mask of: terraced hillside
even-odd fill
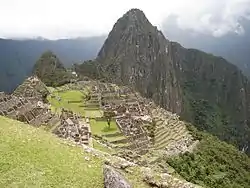
[[[192,137],[187,128],[185,122],[181,121],[180,121],[178,116],[160,108],[152,110],[152,113],[155,123],[154,146],[152,147],[157,150],[162,149],[166,149],[168,155],[174,154],[178,154],[180,150],[182,152],[188,151],[194,147],[198,143]]]
[[[161,150],[170,155],[175,155],[187,151],[188,149],[195,141],[189,133],[184,122],[180,121],[177,116],[157,107],[152,101],[142,98],[140,95],[129,88],[124,86],[119,86],[114,84],[104,83],[97,81],[82,81],[75,84],[69,84],[54,90],[48,99],[54,109],[63,108],[70,110],[76,113],[80,113],[85,118],[90,118],[90,124],[93,136],[101,142],[118,149],[127,150],[131,150],[137,153],[144,154],[152,149],[157,150]],[[109,126],[104,112],[113,112],[113,115],[110,126]]]

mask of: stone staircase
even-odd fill
[[[186,126],[185,122],[181,121],[180,121],[178,116],[167,111],[161,108],[156,108],[151,111],[153,120],[154,119],[156,127],[154,136],[155,136],[154,140],[154,144],[151,149],[160,150],[166,150],[169,155],[173,155],[187,151],[190,146],[192,146],[192,144],[196,143],[194,139],[193,139]]]

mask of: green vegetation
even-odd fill
[[[83,92],[76,90],[70,90],[66,91],[55,91],[48,97],[48,101],[49,101],[52,107],[52,110],[59,113],[62,108],[74,111],[75,113],[79,113],[83,115],[84,115],[85,112],[83,107],[82,106],[84,102],[84,98],[85,96]]]
[[[107,134],[105,135],[109,134],[113,134],[119,132],[120,132],[120,131],[117,126],[115,121],[112,120],[110,124],[110,127],[108,127],[108,125],[106,121],[104,120],[96,120],[92,119],[90,120],[91,130],[93,134],[101,136]]]
[[[85,117],[94,118],[98,118],[103,117],[103,112],[100,110],[85,109],[85,115],[84,113]]]
[[[184,110],[182,117],[195,125],[198,129],[202,131],[204,130],[237,147],[241,149],[249,143],[250,128],[249,121],[249,91],[250,87],[246,77],[234,66],[228,63],[223,58],[219,58],[212,55],[201,52],[197,50],[189,49],[188,54],[186,58],[186,62],[183,62],[184,71],[180,81],[184,96]],[[250,150],[248,149],[248,154],[250,154]]]
[[[247,155],[241,153],[233,146],[221,141],[217,138],[208,134],[199,132],[193,128],[194,137],[201,139],[200,143],[197,149],[194,153],[186,153],[172,159],[168,159],[168,163],[183,177],[188,181],[207,187],[215,188],[245,188],[250,187],[250,160]]]
[[[47,51],[43,53],[34,66],[33,70],[33,74],[37,75],[47,86],[51,86],[55,87],[63,85],[70,82],[70,75],[66,70],[63,65],[60,61],[56,56],[56,55],[51,52],[51,51]]]
[[[152,187],[149,185],[144,181],[143,180],[143,174],[140,168],[141,167],[130,167],[126,169],[130,172],[132,173],[125,173],[124,171],[120,171],[122,175],[128,179],[132,183],[134,188],[148,188]]]
[[[101,117],[103,116],[103,112],[101,110],[97,109],[93,110],[94,109],[88,109],[84,107],[84,105],[86,101],[87,94],[85,91],[75,90],[61,90],[61,88],[58,88],[53,90],[51,89],[49,90],[53,91],[51,95],[47,98],[51,106],[52,111],[57,112],[55,113],[60,113],[60,112],[62,108],[67,109],[86,117],[93,118]]]
[[[108,127],[110,130],[110,126],[112,118],[116,115],[115,114],[113,111],[104,111],[104,114],[103,115],[106,120],[107,120]]]
[[[104,140],[105,139],[110,142],[112,142],[122,140],[126,138],[122,135],[120,136],[114,136],[110,137],[104,136]],[[127,144],[127,143],[126,142],[126,144]]]
[[[92,119],[90,120],[91,130],[93,134],[103,138],[104,139],[109,142],[117,141],[125,139],[126,137],[121,134],[119,134],[120,132],[119,128],[118,128],[116,123],[113,119],[110,123],[110,125],[108,125],[107,121],[103,120],[96,120]],[[124,144],[118,144],[121,146],[126,145]]]
[[[250,129],[247,125],[243,125],[245,121],[235,120],[239,117],[233,116],[229,116],[229,111],[225,110],[219,105],[215,104],[210,100],[206,100],[199,96],[193,97],[189,94],[187,94],[191,91],[186,91],[186,103],[188,104],[183,117],[184,119],[188,119],[191,122],[201,131],[207,131],[212,134],[227,142],[232,144],[239,148],[245,147],[248,139],[248,135],[250,134]]]
[[[81,64],[74,64],[74,69],[76,70],[77,74],[84,77],[84,76],[88,76],[94,78],[101,78],[100,75],[101,72],[98,69],[97,63],[96,61],[88,60],[90,61],[86,61]]]
[[[61,187],[71,187],[69,188],[84,187],[88,188],[91,187],[103,187],[102,162],[101,160],[89,154],[83,152],[81,148],[70,146],[55,136],[47,132],[16,121],[5,118],[0,116],[0,153],[1,151],[0,160],[0,187]],[[85,157],[88,157],[90,160],[86,162]]]

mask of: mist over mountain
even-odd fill
[[[241,34],[235,32],[231,32],[219,37],[212,36],[211,34],[207,34],[189,29],[181,29],[178,25],[178,16],[174,15],[170,15],[165,21],[163,25],[164,34],[169,40],[176,41],[183,45],[184,47],[188,48],[192,48],[199,49],[212,54],[226,58],[230,62],[238,66],[248,77],[250,74],[250,21],[246,19],[241,19],[239,22],[243,29]]]
[[[48,50],[52,51],[59,57],[63,64],[67,67],[71,66],[74,62],[85,61],[83,60],[93,59],[97,54],[106,37],[100,36],[98,37],[81,38],[71,39],[67,39],[55,40],[55,41],[38,38],[38,39],[22,39],[17,40],[5,39],[0,39],[0,91],[10,92],[24,80],[28,76],[31,74],[33,66],[42,53]]]

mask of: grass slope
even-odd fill
[[[90,122],[92,134],[99,136],[101,136],[106,140],[110,142],[125,139],[126,137],[122,135],[107,136],[110,134],[120,133],[120,131],[115,121],[111,121],[110,128],[108,128],[107,121],[106,121],[91,119]]]
[[[78,187],[103,187],[102,162],[101,160],[83,152],[81,148],[70,146],[55,136],[43,130],[34,128],[28,125],[12,120],[0,116],[0,187]],[[91,159],[87,161],[83,158],[87,156]]]
[[[92,133],[100,136],[107,134],[112,134],[117,132],[121,132],[120,131],[117,126],[115,121],[111,121],[110,128],[106,127],[108,126],[107,121],[104,121],[91,119],[90,121],[91,129]]]
[[[52,91],[52,94],[47,98],[51,105],[51,108],[53,112],[60,113],[60,112],[62,108],[70,110],[74,112],[90,118],[102,117],[103,115],[102,111],[100,110],[89,110],[84,108],[85,99],[86,95],[85,91],[75,90],[68,90],[62,91],[55,89],[50,88],[50,91]]]
[[[61,108],[64,108],[82,114],[84,114],[84,110],[81,106],[83,105],[84,99],[83,101],[84,95],[81,91],[74,90],[70,90],[68,91],[55,91],[48,97],[48,101],[49,101],[52,107],[52,110],[56,112],[59,112]]]

